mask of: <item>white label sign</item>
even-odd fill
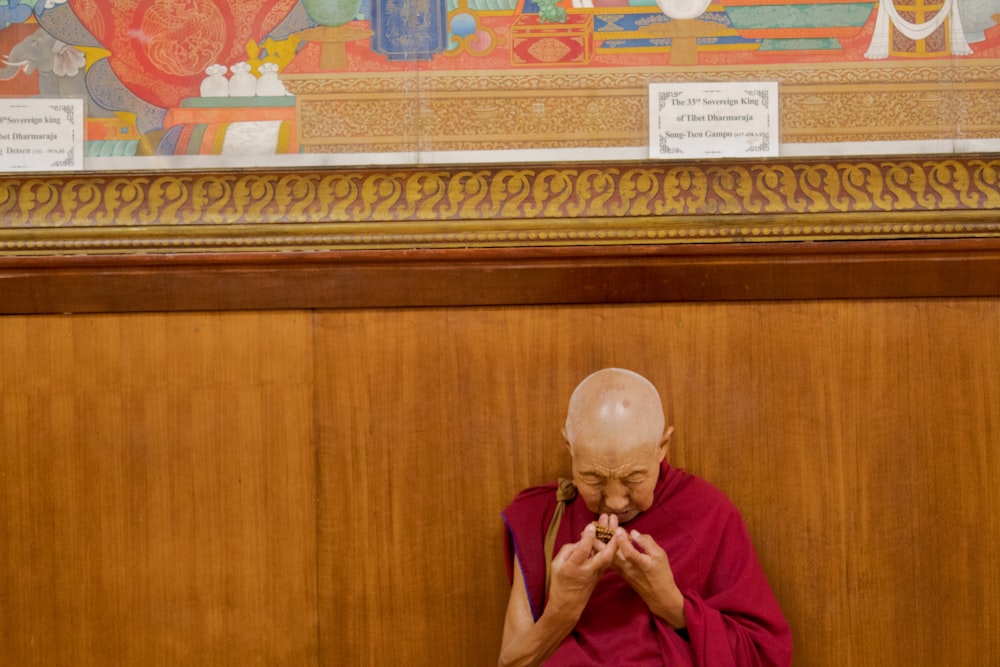
[[[25,171],[53,171],[82,170],[84,154],[84,99],[53,99],[31,98],[27,99],[0,99],[0,172]]]
[[[778,82],[722,82],[718,83],[652,83],[649,90],[650,158],[668,158],[759,157],[778,155]]]

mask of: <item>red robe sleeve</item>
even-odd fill
[[[687,633],[697,667],[786,667],[791,664],[791,633],[754,551],[745,525],[739,514],[732,511],[722,527],[714,554],[707,558],[707,575],[699,590],[685,587],[684,582],[678,582],[684,595]]]

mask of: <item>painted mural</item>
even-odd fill
[[[86,148],[89,167],[210,165],[212,159],[233,165],[485,162],[557,158],[644,157],[648,141],[647,94],[648,84],[675,81],[777,80],[781,87],[782,151],[787,153],[972,152],[1000,147],[1000,0],[453,0],[0,0],[0,97],[82,97],[87,101]]]

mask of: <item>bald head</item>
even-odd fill
[[[579,384],[571,397],[564,432],[572,461],[573,482],[588,508],[595,514],[615,514],[620,524],[624,524],[652,506],[660,467],[667,454],[672,428],[666,430],[662,404],[658,392],[650,382],[637,373],[623,369],[609,368],[590,375]]]
[[[565,429],[566,438],[572,448],[578,443],[585,443],[589,446],[618,446],[622,443],[647,443],[654,445],[660,442],[664,435],[665,420],[661,400],[656,388],[644,377],[630,370],[614,368],[608,368],[595,372],[586,378],[577,386],[570,399]]]

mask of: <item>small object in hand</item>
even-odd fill
[[[604,543],[608,543],[614,535],[614,531],[610,528],[602,525],[598,522],[594,520],[593,525],[595,526],[597,539]]]

